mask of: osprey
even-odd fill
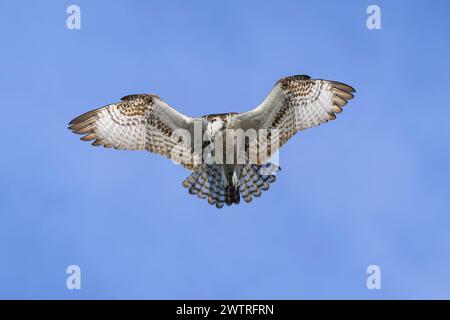
[[[70,121],[69,128],[75,133],[84,135],[80,140],[87,141],[94,140],[92,145],[125,150],[145,150],[162,155],[179,163],[193,173],[182,183],[190,193],[207,200],[219,209],[226,205],[239,204],[241,195],[246,202],[252,201],[253,197],[259,197],[262,192],[269,189],[269,184],[274,182],[280,168],[269,161],[283,144],[298,132],[335,119],[349,100],[353,98],[355,90],[350,86],[340,82],[320,79],[313,79],[305,75],[296,75],[280,79],[261,104],[252,110],[242,113],[213,114],[195,118],[184,115],[174,109],[155,94],[134,94],[123,97],[120,102],[111,104],[88,112]],[[229,145],[225,140],[230,140],[227,132],[232,130],[257,131],[257,136],[251,141],[245,138],[243,145],[244,153],[243,162],[236,161],[235,153],[238,144],[233,137]],[[232,162],[217,161],[217,155],[227,158],[232,153]],[[195,138],[182,137],[177,133],[182,130]],[[195,135],[201,136],[201,144],[196,143]],[[252,150],[256,150],[252,162],[249,155]],[[261,146],[265,146],[265,152],[261,152]]]

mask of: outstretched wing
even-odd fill
[[[137,94],[123,97],[121,102],[110,104],[98,109],[90,111],[72,120],[69,124],[69,129],[75,133],[84,135],[80,140],[87,141],[94,140],[92,145],[125,150],[146,150],[160,154],[181,164],[191,170],[194,166],[192,159],[183,157],[183,155],[198,156],[194,153],[193,142],[188,146],[182,143],[179,136],[173,134],[176,129],[186,129],[193,138],[194,121],[203,121],[199,118],[191,118],[180,113],[171,107],[157,96],[149,94]]]
[[[268,143],[268,152],[266,156],[261,151],[258,155],[258,162],[263,163],[267,160],[288,140],[299,131],[314,127],[332,120],[336,119],[336,114],[342,112],[342,107],[346,105],[348,101],[352,99],[355,91],[352,87],[339,82],[327,80],[315,80],[303,75],[297,75],[284,78],[278,81],[269,94],[261,104],[253,110],[238,115],[234,119],[233,127],[246,130],[251,128],[257,131],[260,129],[274,130],[268,132],[268,136],[259,136],[258,140],[267,140],[262,143]],[[269,141],[274,141],[277,137],[280,143],[271,147]]]

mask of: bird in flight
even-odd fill
[[[298,132],[335,119],[349,100],[353,99],[355,90],[350,86],[337,81],[313,79],[305,75],[296,75],[283,78],[278,81],[261,104],[252,110],[242,113],[213,114],[195,118],[187,116],[177,111],[156,95],[152,94],[134,94],[123,97],[120,102],[110,104],[78,116],[69,123],[69,129],[75,133],[84,135],[80,140],[87,141],[93,140],[92,145],[125,150],[145,150],[162,155],[180,164],[192,172],[183,182],[189,193],[207,200],[209,204],[221,208],[225,205],[239,204],[241,197],[247,202],[251,202],[254,197],[258,197],[276,180],[276,175],[280,170],[279,166],[271,162],[272,156],[293,136]]]

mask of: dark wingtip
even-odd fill
[[[331,81],[334,85],[340,89],[344,90],[350,93],[355,93],[356,91],[353,87],[345,83],[336,81]]]

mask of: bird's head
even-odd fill
[[[214,142],[216,135],[224,129],[224,121],[219,118],[214,118],[209,121],[208,122],[206,130],[206,135],[207,139],[211,142]]]

